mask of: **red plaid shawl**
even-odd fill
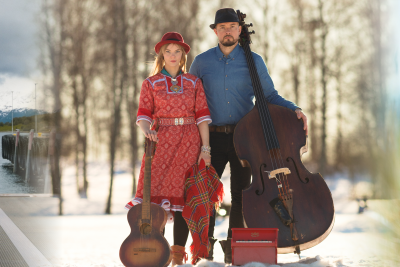
[[[209,218],[213,213],[214,207],[218,207],[222,201],[224,193],[223,190],[223,185],[220,181],[218,175],[212,166],[206,167],[204,160],[201,160],[200,164],[197,163],[190,168],[186,173],[185,194],[185,206],[183,210],[182,215],[186,222],[191,233],[193,241],[190,247],[190,249],[192,256],[192,265],[196,262],[199,257],[208,257],[209,245],[208,233],[209,227]]]

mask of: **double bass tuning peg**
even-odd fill
[[[249,24],[244,25],[248,27],[253,27],[253,24],[251,23]]]
[[[255,34],[255,33],[254,29],[253,31],[249,32],[249,34]]]

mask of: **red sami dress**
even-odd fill
[[[178,85],[182,88],[177,93],[169,89],[172,85],[170,77],[161,73],[148,78],[143,82],[140,95],[139,106],[137,117],[137,123],[141,120],[146,120],[150,122],[159,118],[171,118],[194,117],[196,124],[166,126],[159,125],[158,134],[159,141],[156,146],[156,151],[152,161],[151,180],[151,202],[160,205],[168,212],[169,222],[174,219],[169,211],[182,211],[185,205],[184,195],[185,179],[185,172],[197,162],[199,156],[201,141],[197,125],[204,121],[212,122],[207,104],[206,98],[201,80],[195,76],[187,73],[178,75],[177,77]],[[143,199],[144,157],[143,157],[136,195],[125,207],[128,209],[137,204],[142,203]]]

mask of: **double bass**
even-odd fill
[[[162,233],[167,220],[167,213],[163,208],[150,202],[151,184],[151,161],[155,146],[155,142],[151,141],[146,137],[145,158],[144,183],[143,194],[143,203],[133,206],[128,212],[127,217],[131,230],[130,235],[125,239],[120,248],[120,261],[127,267],[141,267],[168,266],[172,259],[171,248],[167,241],[164,237]]]
[[[244,50],[256,100],[254,108],[240,120],[236,126],[234,134],[234,145],[238,156],[243,166],[251,167],[252,173],[252,182],[248,188],[243,191],[243,214],[246,228],[278,228],[278,253],[297,253],[300,257],[300,251],[313,247],[323,241],[332,230],[334,222],[334,207],[331,193],[322,176],[318,173],[311,173],[306,169],[301,160],[301,156],[307,151],[307,137],[303,128],[303,121],[298,119],[296,113],[289,109],[269,103],[264,95],[253,57],[250,48],[251,39],[249,29],[253,25],[243,23],[246,15],[237,10],[238,16],[242,26],[239,43]]]

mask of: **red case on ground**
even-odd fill
[[[232,252],[232,265],[243,265],[250,262],[258,262],[272,264],[277,264],[277,248],[278,228],[232,228],[232,238],[231,242]],[[271,243],[256,242],[258,241],[271,241]]]

